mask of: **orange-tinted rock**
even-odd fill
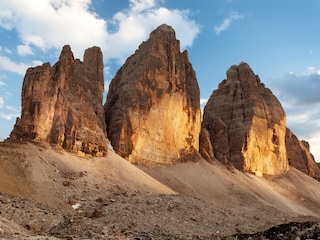
[[[303,172],[318,180],[320,180],[320,169],[313,156],[310,152],[310,147],[307,141],[300,141],[291,131],[291,130],[287,128],[286,135],[286,143],[287,153],[289,164],[302,172]]]
[[[102,100],[104,88],[102,52],[99,47],[93,47],[86,50],[84,56],[83,62],[74,58],[69,45],[63,47],[59,60],[52,68],[48,62],[42,65],[34,68],[29,68],[26,73],[23,84],[22,93],[22,117],[18,119],[10,136],[10,140],[31,140],[37,142],[47,142],[56,146],[60,146],[69,151],[81,154],[102,155],[107,152],[107,140],[105,134],[105,121]]]
[[[212,146],[210,139],[210,135],[206,128],[202,128],[201,131],[199,141],[199,152],[203,158],[209,162],[210,163],[214,163],[214,154]]]
[[[133,55],[129,57],[111,82],[105,106],[107,129],[108,136],[114,149],[118,154],[132,162],[149,163],[171,163],[188,159],[199,151],[200,115],[200,94],[195,72],[190,64],[187,51],[180,53],[180,44],[175,36],[175,32],[170,26],[162,25],[152,32],[148,41],[142,43]]]
[[[286,115],[280,103],[270,90],[264,87],[258,76],[254,74],[248,64],[244,63],[237,65],[231,66],[227,73],[227,79],[221,82],[218,89],[214,91],[204,109],[203,121],[202,126],[209,131],[215,157],[220,161],[226,165],[230,163],[238,169],[255,173],[258,175],[268,174],[273,175],[284,173],[288,170],[288,163],[286,153],[285,139],[286,129]]]

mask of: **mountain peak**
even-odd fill
[[[62,59],[69,58],[74,59],[74,56],[72,51],[70,45],[65,45],[65,47],[64,45],[60,54],[59,61],[64,60]]]
[[[161,24],[163,25],[158,26],[156,29],[151,32],[150,37],[151,38],[152,36],[161,34],[162,35],[171,35],[175,37],[175,30],[170,26],[166,24]]]
[[[256,75],[254,73],[249,64],[245,63],[246,62],[242,62],[238,65],[233,65],[228,69],[226,74],[227,76],[226,83],[230,83],[239,81],[250,82],[254,82],[252,83],[258,82],[259,84],[260,80],[259,77]]]

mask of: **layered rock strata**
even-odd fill
[[[302,141],[299,140],[294,133],[292,133],[290,129],[287,128],[286,133],[286,138],[285,138],[287,153],[289,164],[302,172],[318,180],[320,180],[320,169],[315,160],[313,156],[310,152],[310,147],[308,142],[302,140]]]
[[[127,59],[110,84],[105,108],[108,137],[114,149],[118,154],[132,162],[139,163],[174,163],[194,156],[199,151],[200,115],[200,94],[195,72],[190,64],[187,51],[180,53],[180,44],[175,35],[175,31],[169,26],[161,25],[151,33],[148,41],[142,43],[137,51]]]
[[[107,151],[107,140],[105,134],[105,125],[104,110],[102,104],[104,86],[102,53],[99,47],[93,47],[86,50],[84,54],[83,63],[78,59],[74,59],[70,46],[66,45],[63,48],[58,61],[52,68],[49,62],[39,66],[28,69],[24,79],[22,91],[22,111],[21,118],[18,118],[10,137],[11,140],[31,140],[37,142],[46,142],[63,148],[74,153],[87,154],[98,156],[104,155]]]
[[[266,88],[259,78],[245,62],[238,65],[231,66],[227,72],[227,79],[221,82],[218,89],[214,91],[204,109],[203,121],[202,126],[207,129],[210,134],[210,138],[214,152],[215,158],[227,165],[231,164],[238,169],[255,173],[259,175],[267,174],[272,175],[282,174],[288,170],[288,162],[286,152],[285,138],[286,132],[286,115],[280,103],[270,90]]]

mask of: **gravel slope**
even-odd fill
[[[300,225],[299,232],[312,228],[313,233],[317,231],[320,214],[320,183],[294,169],[282,176],[263,178],[233,170],[228,170],[218,163],[211,165],[204,161],[183,163],[165,166],[134,166],[110,151],[107,158],[79,158],[73,155],[44,146],[24,144],[0,143],[0,239],[78,239],[82,238],[95,239],[230,239],[248,236],[258,239],[257,235],[274,226],[296,222],[312,222]],[[293,230],[292,234],[298,234],[298,230]]]

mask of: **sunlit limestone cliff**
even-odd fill
[[[195,157],[199,149],[200,119],[200,94],[195,72],[190,64],[187,51],[180,53],[180,44],[175,36],[175,32],[170,26],[162,25],[151,33],[149,40],[141,44],[139,48],[125,63],[117,73],[110,85],[105,108],[108,137],[113,147],[118,154],[132,162],[157,163],[172,163]]]
[[[204,109],[203,121],[202,125],[209,131],[212,145],[215,157],[226,165],[231,164],[238,169],[255,173],[258,175],[266,174],[275,175],[283,173],[288,170],[288,162],[286,152],[285,140],[286,130],[286,115],[280,103],[270,90],[266,88],[260,81],[259,77],[253,73],[248,64],[244,63],[231,66],[227,72],[227,79],[221,82],[218,89],[214,91]]]

